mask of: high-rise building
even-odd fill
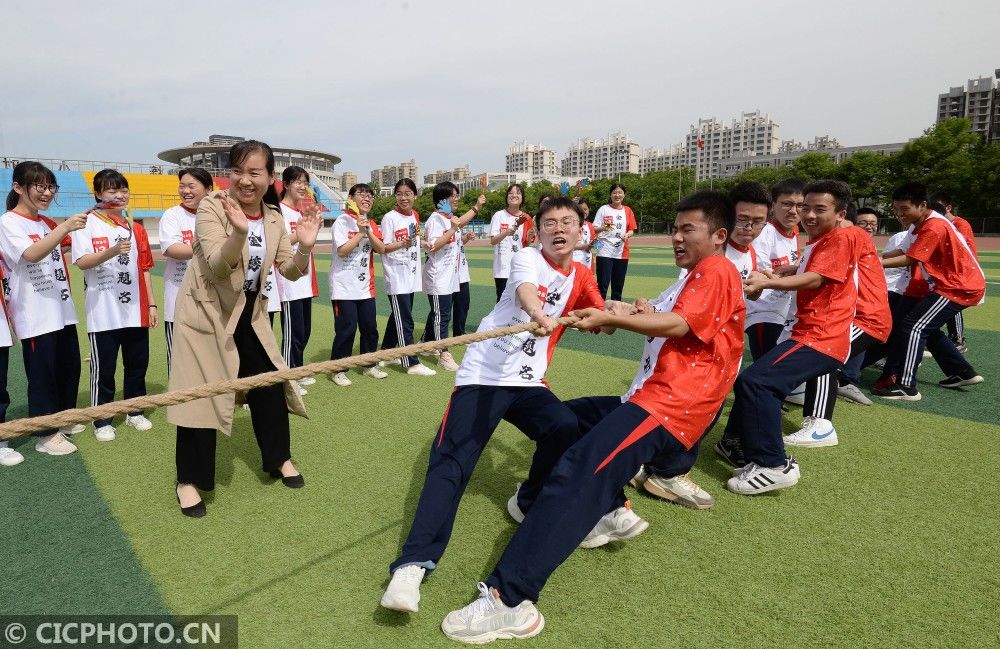
[[[996,80],[989,77],[968,80],[965,86],[951,87],[949,92],[938,95],[937,114],[937,122],[951,117],[967,118],[971,120],[971,131],[982,134],[986,141],[992,143],[1000,140],[1000,89]],[[1000,78],[1000,68],[995,73],[995,77]]]
[[[828,154],[834,163],[839,164],[851,156],[861,151],[873,152],[886,156],[897,153],[903,149],[907,142],[890,143],[845,147],[840,145],[835,139],[825,136],[816,138],[807,146],[803,146],[799,143],[793,143],[797,146],[782,146],[780,151],[773,154],[758,155],[751,151],[744,151],[716,162],[716,178],[731,178],[746,170],[756,168],[774,168],[791,165],[797,159],[809,153],[819,152]]]
[[[540,144],[530,144],[523,141],[514,143],[506,155],[505,168],[506,172],[527,174],[531,178],[539,178],[554,176],[557,172],[555,151]]]
[[[471,176],[468,164],[463,167],[458,167],[451,170],[438,170],[424,176],[424,185],[435,185],[441,182],[452,182],[458,184],[467,179]]]
[[[397,165],[386,165],[379,169],[371,170],[371,185],[376,189],[392,188],[398,181],[404,178],[409,178],[415,181],[418,177],[418,170],[414,158],[407,162],[402,162]]]
[[[584,177],[593,179],[611,178],[623,173],[639,174],[640,145],[625,134],[618,132],[610,134],[604,139],[582,138],[570,146],[561,162],[561,176]]]
[[[643,151],[639,161],[639,173],[644,175],[651,172],[673,169],[684,167],[687,160],[686,152],[683,146],[679,144],[674,144],[666,150],[655,148],[650,148]]]
[[[358,176],[352,171],[345,171],[341,176],[340,185],[340,189],[345,192],[349,191],[352,186],[358,183]]]

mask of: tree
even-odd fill
[[[849,184],[857,207],[868,206],[886,206],[891,191],[888,167],[890,157],[871,151],[859,151],[850,156],[839,165],[833,176]]]
[[[925,131],[924,135],[911,141],[897,154],[891,157],[889,164],[890,178],[895,186],[908,181],[921,181],[933,191],[945,191],[957,197],[967,193],[975,178],[975,158],[972,151],[982,142],[980,136],[969,131],[971,121],[963,118],[954,118],[940,121]]]
[[[821,152],[810,152],[796,159],[791,166],[794,176],[798,177],[807,182],[822,179],[834,178],[837,170],[837,165],[829,154]]]

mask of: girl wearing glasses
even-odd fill
[[[0,219],[0,262],[7,301],[6,306],[15,335],[20,339],[27,382],[28,415],[33,417],[55,413],[76,406],[81,371],[79,346],[76,329],[77,317],[71,295],[63,246],[68,247],[70,233],[85,226],[87,217],[79,213],[58,225],[40,212],[50,206],[58,190],[54,173],[38,162],[21,162],[13,169],[13,186],[6,200],[7,211]],[[65,455],[76,451],[76,447],[65,435],[84,430],[82,426],[36,432],[36,451],[51,455]],[[9,466],[21,462],[24,456],[0,442],[0,464]],[[8,346],[0,346],[0,369],[3,381],[1,396],[5,396]]]
[[[90,347],[91,385],[91,406],[112,402],[115,394],[115,371],[120,350],[124,369],[123,397],[127,399],[146,395],[145,378],[149,361],[149,330],[158,324],[158,307],[153,301],[149,271],[154,264],[146,232],[141,223],[133,223],[123,212],[129,201],[128,182],[122,174],[112,169],[105,169],[94,175],[93,186],[97,206],[89,212],[86,227],[72,234],[72,262],[85,273],[85,306]],[[112,418],[94,421],[95,435],[98,441],[112,441],[117,437]],[[124,424],[140,431],[147,431],[153,426],[141,411],[126,416]]]

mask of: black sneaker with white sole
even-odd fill
[[[940,386],[945,388],[954,389],[965,386],[978,384],[983,382],[984,378],[973,370],[971,373],[964,375],[953,375],[939,382]]]
[[[882,398],[894,400],[919,401],[922,398],[920,392],[914,387],[909,387],[896,383],[890,383],[884,386],[877,386],[872,389],[872,394]]]
[[[746,465],[746,461],[744,455],[740,438],[731,438],[724,436],[719,439],[714,448],[717,454],[734,467],[740,468]]]

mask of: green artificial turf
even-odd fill
[[[98,444],[90,430],[76,437],[82,452],[62,459],[39,456],[26,439],[15,442],[28,458],[20,467],[0,469],[8,560],[0,586],[0,598],[7,613],[115,612],[238,615],[242,647],[451,647],[438,628],[445,613],[471,601],[514,529],[504,504],[527,471],[533,445],[509,424],[501,425],[479,462],[460,509],[451,544],[435,574],[423,586],[420,612],[412,616],[381,610],[377,604],[419,496],[429,446],[451,389],[453,374],[412,378],[392,366],[383,382],[353,374],[354,386],[341,389],[322,376],[305,397],[311,419],[292,418],[294,459],[308,481],[305,490],[290,490],[263,477],[247,413],[239,412],[232,438],[219,438],[217,491],[207,497],[208,516],[198,521],[181,517],[172,491],[174,435],[160,410],[150,415],[155,429],[142,433],[120,427],[118,441]],[[710,451],[723,425],[710,432],[692,477],[716,497],[718,505],[707,511],[689,511],[629,490],[636,511],[650,522],[650,530],[631,542],[575,553],[551,578],[538,606],[546,617],[546,630],[527,647],[615,646],[716,647],[743,646],[998,646],[995,597],[1000,590],[997,460],[1000,310],[994,300],[966,312],[971,360],[988,381],[965,391],[945,391],[934,385],[942,376],[931,360],[920,367],[922,402],[880,402],[868,408],[839,401],[835,418],[841,446],[797,451],[803,476],[797,487],[754,498],[731,495],[722,486],[730,471]],[[631,381],[643,339],[624,332],[608,337],[569,331],[555,354],[548,378],[559,397],[622,393]],[[667,250],[639,247],[625,288],[626,298],[656,296],[677,274]],[[474,281],[470,329],[493,305],[488,248],[469,248]],[[306,357],[314,361],[328,358],[333,326],[324,276]],[[165,378],[162,330],[151,335],[150,391],[162,391]],[[17,349],[11,355],[11,417],[24,415],[23,373]],[[428,309],[421,295],[415,308],[418,334]],[[384,327],[388,304],[379,295],[379,324]],[[799,424],[797,413],[784,417],[789,433]]]

